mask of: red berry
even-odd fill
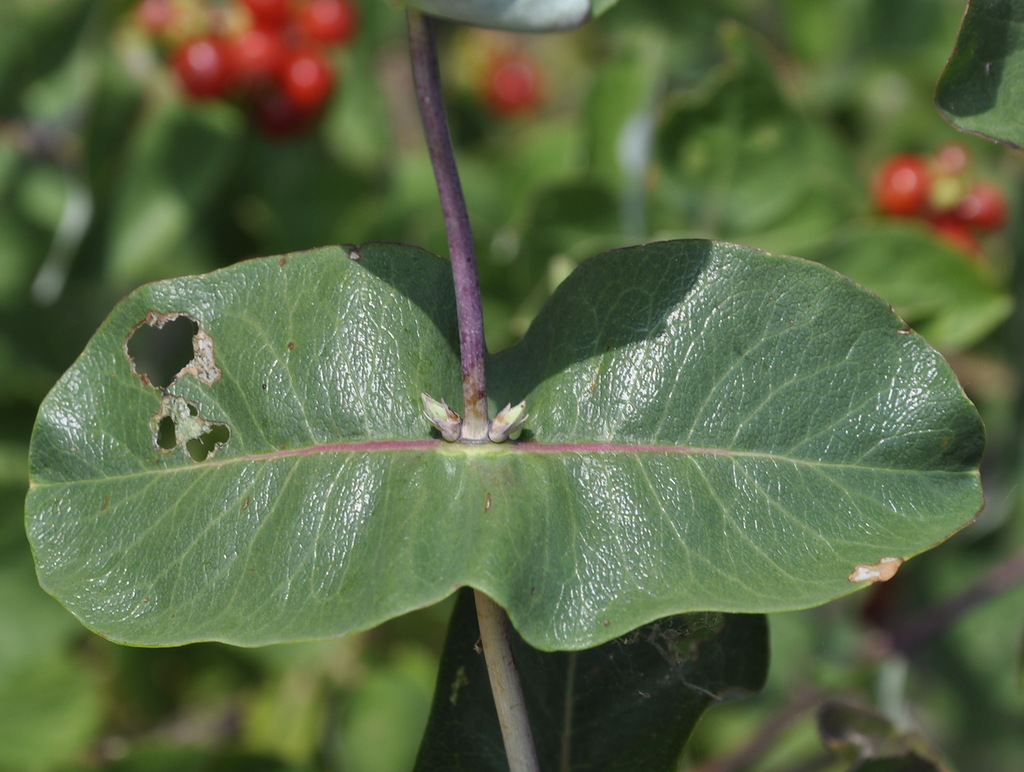
[[[541,103],[541,74],[532,60],[520,54],[509,54],[496,58],[488,70],[483,83],[483,96],[489,107],[498,115],[509,116],[529,112]]]
[[[315,49],[304,49],[290,54],[284,62],[280,71],[280,81],[284,92],[300,109],[315,110],[321,107],[329,96],[334,83],[334,72],[329,62]]]
[[[135,19],[139,26],[148,33],[155,36],[163,35],[171,26],[175,20],[175,10],[170,0],[144,0],[135,8]]]
[[[935,218],[930,223],[932,230],[941,240],[954,247],[971,255],[979,256],[982,252],[981,247],[970,226],[954,215],[944,215]]]
[[[290,19],[290,0],[242,0],[243,4],[249,9],[256,26],[273,27],[281,27]]]
[[[959,202],[953,212],[954,216],[962,222],[977,228],[986,230],[997,229],[1004,225],[1007,219],[1007,207],[1005,199],[1001,190],[992,183],[980,182],[972,186]]]
[[[357,9],[352,0],[311,0],[302,10],[299,19],[300,25],[310,39],[326,43],[345,43],[353,38],[357,29],[358,21]]]
[[[316,111],[302,108],[295,104],[286,94],[276,90],[258,96],[250,103],[250,113],[252,121],[265,133],[273,137],[283,138],[300,133],[311,125],[316,116]]]
[[[223,39],[211,36],[191,39],[178,47],[172,58],[172,67],[177,75],[182,88],[188,95],[196,99],[209,99],[221,96],[226,92],[231,82],[232,76],[228,46]]]
[[[958,143],[949,143],[942,146],[935,152],[934,161],[936,173],[942,175],[958,175],[965,172],[970,162],[969,153],[965,147]]]
[[[246,85],[273,80],[285,60],[286,48],[281,36],[277,30],[258,27],[252,27],[230,41],[231,66],[236,82]]]
[[[901,155],[889,159],[880,169],[875,179],[874,192],[875,202],[879,210],[884,214],[898,216],[911,216],[923,213],[928,205],[931,177],[927,163],[917,155]]]

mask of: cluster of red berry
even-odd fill
[[[311,126],[329,99],[336,81],[336,72],[326,54],[327,46],[347,44],[356,33],[359,17],[353,0],[236,0],[209,6],[202,0],[142,0],[136,8],[136,23],[167,49],[171,66],[185,95],[196,100],[226,98],[244,103],[254,123],[267,133],[278,137],[297,133]]]
[[[950,144],[942,147],[930,157],[908,154],[892,157],[881,166],[876,176],[874,187],[874,201],[880,213],[891,216],[925,219],[940,238],[972,255],[981,255],[978,234],[1001,228],[1007,221],[1007,206],[1005,198],[999,187],[989,181],[972,181],[969,174],[970,158],[965,148],[957,144]]]

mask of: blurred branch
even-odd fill
[[[49,306],[58,300],[64,288],[75,256],[92,221],[94,210],[92,192],[79,171],[83,157],[83,149],[76,119],[71,121],[77,128],[71,129],[62,125],[42,125],[19,120],[0,121],[0,143],[12,147],[17,154],[30,161],[54,165],[63,172],[66,189],[62,213],[48,251],[32,283],[31,294],[34,301],[42,306]]]
[[[954,624],[978,605],[1024,582],[1024,551],[1020,551],[993,569],[962,593],[934,606],[930,609],[889,630],[888,650],[908,654],[925,644]]]
[[[74,259],[92,221],[94,204],[91,191],[84,182],[68,173],[65,177],[66,192],[63,210],[49,250],[31,286],[32,298],[41,306],[49,306],[58,300],[65,286]]]
[[[742,772],[752,767],[768,753],[794,725],[805,719],[808,713],[824,703],[827,695],[820,690],[805,687],[794,691],[788,703],[782,706],[772,714],[772,718],[763,724],[754,736],[741,748],[729,756],[691,767],[691,772]]]
[[[63,126],[42,125],[20,120],[0,120],[0,142],[11,147],[19,154],[31,160],[49,161],[65,168],[71,167],[81,161],[82,149],[80,138],[76,133]]]

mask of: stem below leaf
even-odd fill
[[[408,14],[409,36],[413,74],[419,107],[438,190],[448,238],[458,314],[464,401],[462,439],[469,441],[487,441],[488,420],[485,366],[485,347],[482,306],[472,232],[457,169],[444,107],[438,62],[433,31],[434,20],[410,8]]]
[[[514,661],[509,638],[507,617],[504,611],[480,590],[474,590],[482,646],[497,711],[510,772],[539,772],[540,768],[529,722],[519,675]]]

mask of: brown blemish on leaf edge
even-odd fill
[[[903,563],[903,558],[897,557],[883,557],[875,564],[858,564],[848,577],[849,581],[858,583],[865,582],[885,582],[893,578]]]

